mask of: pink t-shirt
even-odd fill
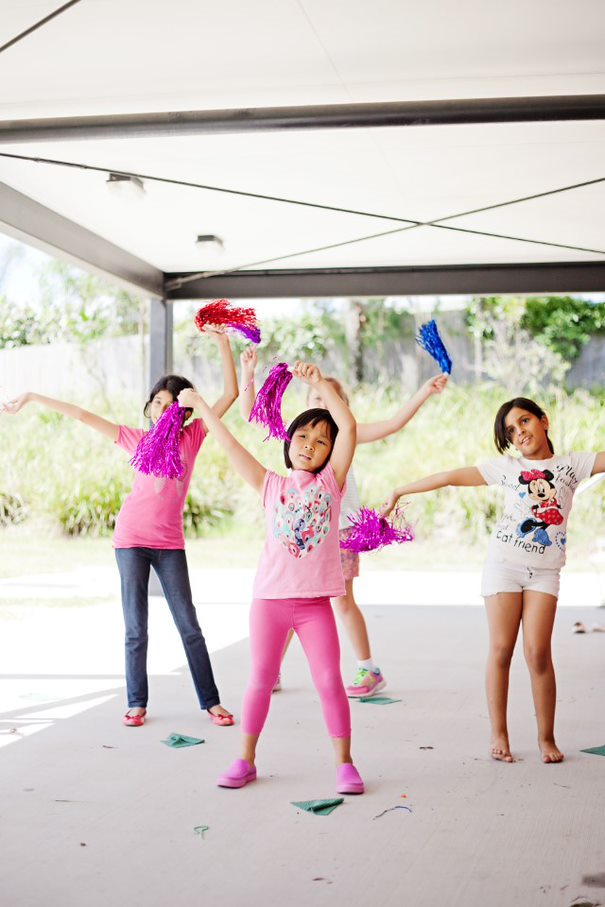
[[[113,544],[114,548],[145,547],[159,549],[184,549],[185,545],[182,516],[195,460],[206,433],[201,420],[197,419],[184,426],[180,440],[180,454],[185,470],[183,479],[168,479],[149,476],[135,470],[133,488],[124,501],[116,522]],[[132,457],[141,438],[146,433],[141,429],[134,429],[121,425],[116,443]]]
[[[262,492],[262,501],[266,514],[267,536],[254,583],[254,597],[269,599],[332,597],[344,595],[345,589],[339,553],[339,515],[343,491],[339,487],[332,467],[330,463],[317,475],[304,470],[292,470],[286,478],[268,470]]]

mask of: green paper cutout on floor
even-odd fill
[[[323,800],[295,801],[291,801],[291,805],[308,812],[316,815],[327,816],[345,801],[343,797],[338,798]]]
[[[590,754],[594,754],[602,756],[605,756],[605,745],[597,747],[589,748],[580,751]]]
[[[209,831],[210,827],[206,825],[201,825],[193,828],[193,832],[197,835],[199,835],[200,839],[204,840],[204,833]]]
[[[371,703],[381,705],[387,705],[403,701],[399,699],[394,699],[389,697],[383,696],[370,696],[368,697],[360,697],[359,701],[363,703]]]
[[[180,748],[201,744],[205,742],[203,739],[193,737],[182,734],[172,733],[167,739],[160,741],[169,747]]]

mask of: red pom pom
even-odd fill
[[[227,330],[236,331],[253,343],[258,344],[261,338],[255,311],[251,308],[233,307],[228,299],[220,299],[212,302],[201,308],[195,316],[195,324],[202,333],[205,326],[210,325],[221,326]]]

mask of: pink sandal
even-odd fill
[[[144,725],[145,721],[146,714],[146,710],[140,715],[130,715],[128,710],[124,716],[122,721],[125,726],[130,727],[139,727]]]
[[[208,710],[208,714],[211,720],[215,725],[220,726],[234,726],[234,716],[229,713],[227,715],[215,714]]]

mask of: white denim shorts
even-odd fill
[[[511,592],[536,591],[545,593],[558,598],[560,583],[560,568],[537,568],[505,561],[488,560],[484,567],[481,585],[481,595],[485,597],[494,595],[500,592]]]

